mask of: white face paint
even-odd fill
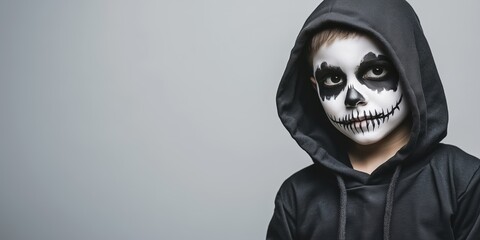
[[[327,46],[323,46],[314,54],[313,63],[316,88],[322,105],[331,123],[343,134],[357,143],[363,145],[373,144],[384,138],[402,123],[408,114],[407,105],[398,82],[398,75],[393,65],[376,44],[367,37],[361,36],[338,40]]]

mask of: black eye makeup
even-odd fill
[[[364,84],[371,89],[379,92],[385,90],[392,90],[396,91],[398,84],[398,74],[394,67],[387,57],[381,54],[377,55],[371,52],[370,52],[364,56],[362,61],[358,67],[356,74],[356,76],[360,83]]]
[[[362,62],[359,67],[357,73],[357,77],[362,79],[369,80],[376,80],[378,81],[383,80],[389,76],[391,74],[389,73],[394,73],[393,68],[389,61],[383,60],[372,60],[368,62]]]
[[[346,84],[347,79],[345,74],[340,67],[328,65],[325,61],[320,66],[320,67],[315,70],[315,79],[318,83],[320,96],[322,100],[329,99],[332,97],[336,98]]]
[[[334,87],[346,82],[346,77],[343,71],[338,67],[334,66],[330,66],[325,62],[323,62],[320,67],[316,69],[315,74],[315,78],[321,87]]]
[[[372,52],[368,52],[362,59],[355,71],[355,76],[357,81],[372,90],[379,92],[386,90],[391,90],[396,91],[398,87],[398,74],[395,68],[387,57],[381,54],[377,55]],[[347,76],[343,70],[339,67],[330,65],[326,62],[322,62],[315,70],[314,77],[318,85],[318,91],[322,100],[328,100],[333,97],[335,99],[345,87],[347,84]]]

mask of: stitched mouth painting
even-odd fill
[[[389,118],[394,116],[394,113],[398,110],[400,110],[399,106],[402,101],[403,95],[401,95],[400,98],[395,105],[388,109],[375,110],[372,112],[371,110],[360,112],[358,109],[347,115],[342,118],[337,119],[336,115],[328,115],[330,121],[339,126],[344,128],[345,130],[349,130],[355,134],[365,134],[365,132],[374,131],[375,129],[380,127],[382,123],[388,122]]]

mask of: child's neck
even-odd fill
[[[399,126],[391,133],[381,140],[375,143],[368,145],[361,145],[354,142],[351,145],[348,151],[349,158],[352,165],[355,170],[363,172],[370,174],[377,168],[382,164],[395,155],[403,146],[407,144],[410,136],[410,125],[408,121],[406,121]]]

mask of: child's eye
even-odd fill
[[[323,85],[327,87],[331,87],[339,85],[343,83],[343,77],[339,75],[330,75],[326,77],[323,82]]]
[[[380,66],[376,66],[365,72],[364,76],[363,74],[363,79],[372,80],[378,80],[384,77],[388,74],[388,70],[384,67]]]

